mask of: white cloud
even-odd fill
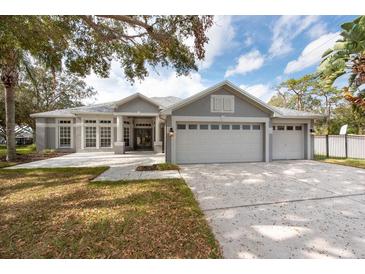
[[[325,24],[321,22],[318,23],[314,25],[309,29],[307,33],[308,35],[311,39],[315,39],[327,33],[327,28]]]
[[[214,23],[212,27],[208,30],[207,35],[209,40],[205,47],[206,51],[205,58],[198,66],[202,69],[206,69],[210,67],[214,62],[215,58],[223,54],[226,50],[232,46],[231,43],[233,41],[235,34],[232,22],[232,16],[214,16]],[[191,39],[189,43],[192,43]]]
[[[272,94],[276,91],[272,89],[269,84],[255,84],[255,85],[248,86],[250,85],[240,85],[240,88],[264,101],[267,101],[272,95]]]
[[[183,76],[177,77],[175,72],[171,70],[161,70],[161,74],[158,75],[152,71],[150,72],[150,76],[146,77],[143,81],[137,81],[132,85],[124,79],[122,70],[117,62],[113,62],[109,78],[104,79],[97,77],[94,73],[86,78],[86,84],[94,87],[98,92],[95,100],[86,100],[85,103],[99,103],[119,100],[136,92],[139,92],[149,97],[156,96],[174,96],[182,98],[185,98],[206,88],[207,87],[203,84],[203,80],[200,74],[195,72],[188,76]]]
[[[328,33],[322,36],[308,44],[304,49],[298,58],[298,59],[290,61],[285,68],[284,73],[287,74],[297,72],[316,64],[320,62],[322,54],[329,48],[331,48],[340,37],[339,32],[334,33]]]
[[[246,54],[240,56],[237,63],[235,67],[233,68],[228,69],[225,74],[225,77],[229,77],[236,74],[240,74],[244,75],[248,72],[253,71],[258,69],[263,66],[264,60],[264,56],[257,50],[252,50],[252,51]]]
[[[292,40],[320,19],[318,16],[281,16],[275,23],[273,27],[273,32],[272,43],[269,49],[269,53],[271,57],[283,55],[288,53],[292,51]]]

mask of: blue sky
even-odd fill
[[[117,63],[113,63],[109,79],[101,79],[93,75],[87,77],[87,83],[95,88],[99,92],[95,102],[103,102],[117,100],[138,91],[148,96],[174,96],[185,98],[221,81],[229,80],[249,92],[267,102],[275,91],[275,86],[285,79],[296,77],[315,71],[322,54],[327,48],[331,47],[338,38],[341,24],[352,20],[357,16],[216,16],[214,26],[208,31],[209,42],[206,48],[206,59],[199,63],[199,70],[186,77],[176,77],[174,71],[168,69],[158,70],[158,74],[152,71],[144,81],[136,82],[133,86],[124,80],[122,71]],[[189,45],[192,41],[185,41]]]

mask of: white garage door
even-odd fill
[[[273,125],[273,160],[299,159],[304,159],[304,129],[303,125],[284,125]]]
[[[176,146],[176,157],[177,163],[212,163],[235,162],[246,162],[263,161],[264,145],[264,131],[263,124],[230,124],[226,123],[222,124],[204,123],[178,123],[177,127]]]

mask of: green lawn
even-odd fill
[[[361,159],[353,159],[347,158],[349,159],[337,158],[328,158],[321,156],[316,156],[315,159],[326,163],[336,164],[348,166],[356,167],[365,169],[365,160]]]
[[[33,153],[36,151],[36,147],[33,143],[32,145],[21,146],[17,146],[16,151],[19,154],[24,155],[28,154]],[[2,156],[6,156],[6,146],[4,145],[0,145],[0,157]]]
[[[192,193],[184,181],[180,179],[152,180],[125,182],[106,182],[90,183],[91,179],[107,169],[105,167],[91,168],[0,170],[0,258],[221,258],[221,251]]]

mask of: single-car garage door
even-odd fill
[[[264,129],[263,124],[223,123],[177,123],[176,150],[176,157],[177,163],[212,163],[235,162],[246,162],[263,161],[264,155]]]
[[[273,126],[273,160],[303,159],[304,159],[304,129],[303,125],[292,125],[278,124]]]

